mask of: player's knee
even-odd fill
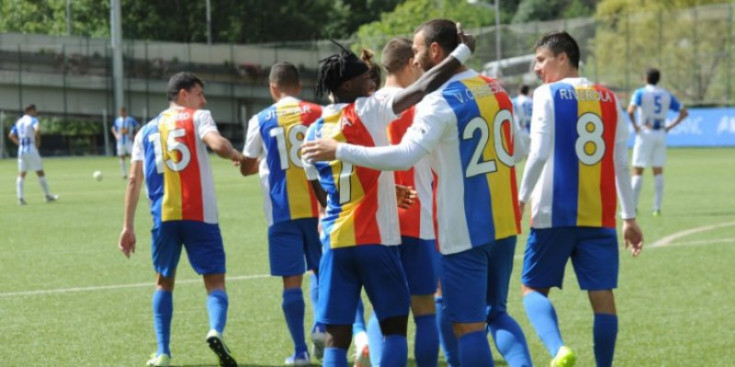
[[[415,317],[436,313],[436,309],[433,295],[411,295],[411,309]]]
[[[352,325],[337,325],[329,324],[325,326],[326,330],[326,334],[327,334],[325,343],[327,347],[337,348],[344,349],[348,349],[351,343],[352,333]]]
[[[477,323],[453,323],[452,325],[455,336],[459,338],[460,337],[466,334],[478,331],[485,331],[486,322],[479,322]]]
[[[301,287],[302,283],[302,275],[296,275],[294,276],[284,276],[283,279],[283,285],[284,289],[299,288]]]
[[[381,331],[382,331],[384,335],[398,335],[407,336],[407,325],[408,315],[403,315],[401,316],[396,316],[387,318],[381,321],[380,322]]]

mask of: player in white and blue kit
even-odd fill
[[[118,157],[120,157],[120,162],[123,180],[127,178],[127,172],[125,164],[125,156],[131,156],[134,137],[139,124],[135,119],[127,114],[127,109],[124,107],[120,107],[120,116],[116,118],[116,119],[111,130],[117,141],[116,148]]]
[[[530,144],[530,129],[533,106],[533,101],[529,94],[529,86],[524,84],[519,87],[519,95],[512,99],[514,115],[514,119],[516,124],[515,147],[517,155],[524,158],[527,156]]]
[[[665,163],[666,133],[677,125],[688,116],[687,108],[681,105],[674,95],[657,85],[660,78],[660,71],[652,68],[646,71],[645,78],[647,85],[636,90],[633,95],[627,111],[636,133],[633,155],[633,173],[632,182],[636,209],[643,181],[643,171],[645,167],[652,166],[653,170],[655,192],[654,196],[653,215],[658,217],[661,213],[661,208],[663,189],[663,167]],[[679,112],[677,118],[672,122],[667,124],[667,115],[669,111]],[[638,119],[635,112],[639,109]]]
[[[24,114],[11,129],[9,136],[10,140],[18,145],[18,166],[19,174],[16,181],[17,198],[20,205],[27,205],[24,196],[24,180],[27,171],[32,170],[36,172],[47,202],[52,202],[57,200],[58,196],[50,193],[38,148],[40,144],[40,125],[36,116],[37,110],[35,104],[30,104],[24,108]]]

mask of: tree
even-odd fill
[[[658,67],[662,72],[662,84],[687,103],[726,103],[728,98],[727,73],[733,73],[727,63],[733,56],[728,54],[728,44],[732,44],[732,21],[728,16],[734,9],[732,4],[710,5],[721,1],[681,0],[662,2],[636,2],[624,0],[604,0],[599,4],[596,15],[598,22],[597,32],[592,42],[593,56],[588,59],[587,66],[601,82],[630,91],[643,80],[641,76],[647,67]]]

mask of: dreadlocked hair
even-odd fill
[[[344,82],[353,78],[367,71],[369,67],[353,53],[334,40],[330,40],[341,49],[339,52],[329,56],[319,61],[321,65],[318,71],[317,82],[315,88],[315,93],[319,98],[331,92],[336,92]]]

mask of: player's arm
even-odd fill
[[[310,183],[312,187],[316,198],[322,208],[326,208],[327,204],[327,194],[319,182],[317,178],[313,180],[309,180],[309,184]]]
[[[636,221],[635,205],[628,163],[628,154],[627,143],[629,135],[624,123],[622,115],[619,110],[615,141],[613,161],[615,170],[616,186],[618,196],[621,208],[621,216],[623,220],[623,235],[625,243],[625,247],[630,249],[633,256],[637,256],[642,249],[643,243],[643,235],[641,230]]]
[[[131,166],[130,170],[128,183],[126,187],[124,206],[124,215],[123,228],[119,239],[118,246],[125,256],[129,258],[131,253],[135,253],[136,241],[134,226],[136,210],[143,178],[142,160],[136,160],[131,162]]]
[[[41,142],[41,137],[40,124],[36,121],[33,126],[35,138],[35,145],[37,149],[40,148]]]
[[[630,104],[627,109],[627,113],[629,117],[634,129],[636,133],[638,133],[640,129],[640,127],[636,121],[635,113],[637,108],[638,107],[634,104]]]
[[[8,136],[11,141],[17,145],[20,145],[20,142],[16,134],[15,127],[10,131],[10,132]]]
[[[539,179],[550,153],[551,145],[551,119],[553,115],[552,102],[552,98],[548,87],[542,87],[537,90],[533,103],[533,109],[530,136],[531,142],[527,161],[525,167],[519,191],[519,207],[522,215],[526,204],[529,200],[532,192]]]
[[[222,158],[229,159],[233,161],[234,163],[239,164],[243,161],[244,158],[242,154],[233,147],[229,140],[223,137],[219,132],[215,131],[211,131],[204,136],[203,140],[208,147],[213,150],[216,154]]]
[[[121,136],[118,134],[117,127],[113,124],[112,128],[111,126],[111,131],[114,136],[116,140],[120,140]]]
[[[245,144],[244,145],[242,153],[244,158],[240,166],[240,171],[243,176],[246,176],[254,174],[258,172],[259,161],[258,157],[261,155],[263,142],[262,141],[259,129],[259,121],[257,115],[255,115],[249,120],[248,125]]]
[[[393,99],[392,108],[394,113],[398,115],[420,101],[427,94],[437,89],[454,75],[457,70],[471,55],[474,50],[475,45],[475,41],[472,36],[464,34],[461,29],[461,25],[457,22],[457,36],[460,43],[454,51],[440,63],[423,74],[418,80],[396,94]]]
[[[666,125],[665,131],[668,132],[681,122],[688,117],[688,110],[684,107],[682,106],[679,111],[679,113],[677,117],[672,123],[667,126]]]

